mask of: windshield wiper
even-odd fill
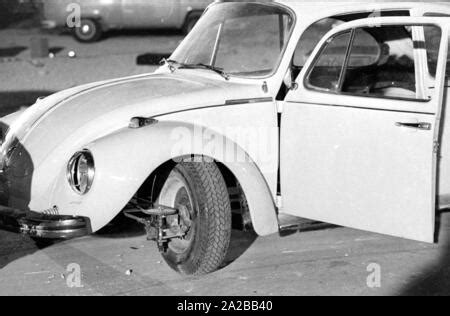
[[[199,64],[178,64],[181,65],[177,68],[184,69],[205,69],[213,71],[218,74],[222,76],[224,79],[229,80],[230,78],[229,74],[225,72],[222,68],[220,68],[205,64],[201,63],[197,63]]]

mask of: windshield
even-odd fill
[[[170,58],[175,61],[182,64],[196,65],[201,64],[221,69],[228,74],[237,76],[254,77],[268,76],[276,70],[288,41],[293,27],[294,18],[291,12],[279,5],[273,4],[247,3],[222,3],[210,7],[197,25]]]

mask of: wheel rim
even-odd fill
[[[82,21],[82,23],[80,27],[76,29],[77,36],[83,40],[91,40],[95,35],[97,31],[97,28],[94,22],[90,21]]]
[[[169,244],[169,248],[178,253],[183,253],[191,247],[195,233],[195,212],[193,195],[186,179],[177,171],[172,171],[161,192],[158,203],[163,206],[167,206],[178,209],[190,220],[190,223],[183,223],[183,225],[187,230],[186,236],[181,239],[173,239]]]

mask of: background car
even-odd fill
[[[99,40],[102,36],[103,32],[113,29],[175,28],[183,30],[184,33],[188,33],[194,26],[202,14],[205,8],[214,1],[208,0],[155,0],[151,1],[137,0],[114,0],[110,1],[90,0],[67,0],[55,1],[43,0],[41,6],[42,25],[46,28],[67,27],[67,21],[71,14],[74,13],[73,4],[79,4],[81,9],[81,25],[73,29],[73,33],[76,39],[82,42],[94,42]]]

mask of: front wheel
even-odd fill
[[[215,163],[206,163],[184,162],[177,165],[171,173],[161,191],[158,204],[176,208],[185,213],[185,217],[189,219],[187,233],[184,238],[171,240],[166,251],[163,255],[166,262],[175,270],[186,275],[201,275],[213,272],[218,269],[223,262],[227,253],[231,237],[232,218],[230,202],[226,183],[220,171]]]

